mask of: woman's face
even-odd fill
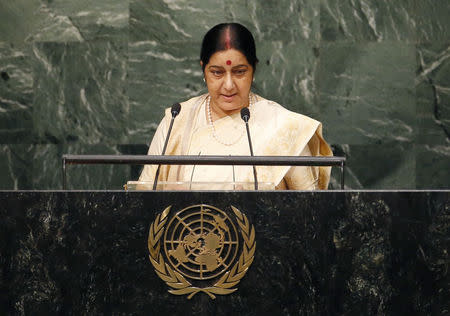
[[[205,68],[204,73],[205,79],[209,93],[211,97],[210,105],[212,114],[214,119],[220,118],[240,111],[241,108],[248,106],[249,100],[249,95],[253,78],[253,68],[248,62],[245,56],[240,52],[234,49],[229,49],[224,51],[219,51],[213,54]]]

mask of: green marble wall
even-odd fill
[[[198,56],[202,36],[211,26],[224,21],[237,21],[249,27],[256,38],[259,60],[254,91],[291,109],[323,121],[325,137],[333,146],[335,154],[347,156],[346,187],[353,189],[396,189],[449,188],[450,122],[450,1],[446,0],[288,0],[199,0],[195,1],[177,0],[76,0],[0,0],[0,189],[61,189],[61,155],[65,153],[82,154],[143,154],[165,109],[173,103],[205,92]],[[79,166],[68,169],[69,187],[95,189],[120,188],[125,181],[137,177],[140,168],[123,166]],[[338,172],[331,185],[337,188]]]

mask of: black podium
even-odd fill
[[[63,191],[47,192],[0,191],[0,274],[0,314],[72,314],[219,315],[397,315],[412,314],[443,315],[449,311],[448,241],[449,237],[449,191],[338,191],[316,192],[128,192],[121,191],[75,192]],[[169,294],[171,289],[157,273],[149,258],[148,238],[150,225],[170,205],[172,214],[194,205],[208,205],[232,214],[232,207],[241,211],[255,230],[255,248],[253,261],[231,294],[210,296],[200,291],[189,299],[186,295]]]

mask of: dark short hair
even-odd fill
[[[253,67],[253,71],[255,71],[258,61],[256,54],[255,42],[252,34],[246,27],[238,23],[223,23],[215,26],[208,31],[204,37],[202,43],[200,55],[200,59],[203,64],[203,71],[214,53],[232,48],[241,52],[246,58],[249,64]]]

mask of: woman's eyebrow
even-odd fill
[[[232,68],[232,69],[241,68],[248,68],[248,65],[242,64],[241,65],[237,65],[233,67]]]
[[[243,68],[248,68],[248,65],[242,64],[241,65],[237,65],[232,67],[232,69]],[[223,69],[225,68],[223,66],[215,65],[211,65],[207,67],[209,68],[208,69],[214,68]]]

